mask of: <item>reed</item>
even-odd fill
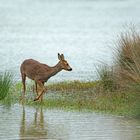
[[[10,89],[12,86],[13,81],[12,76],[9,72],[5,72],[4,74],[0,74],[0,100],[2,100],[6,98],[11,92],[10,93]]]
[[[118,46],[116,50],[116,52],[117,56],[115,61],[117,66],[119,67],[118,72],[120,76],[120,80],[119,78],[120,83],[128,87],[130,86],[132,88],[133,86],[133,88],[137,87],[134,85],[140,86],[140,34],[133,30],[132,30],[129,32],[125,33],[121,34],[121,35],[118,42]]]
[[[140,91],[140,34],[139,34],[133,30],[121,34],[115,48],[114,58],[115,60],[113,66],[104,65],[100,66],[97,70],[97,73],[99,77],[100,83],[100,88],[104,89],[103,90],[103,91],[110,90],[108,91],[113,91],[117,89],[124,89],[128,88],[135,89],[139,89]]]

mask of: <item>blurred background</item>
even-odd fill
[[[74,70],[71,72],[64,72],[64,71],[53,77],[50,81],[77,80],[94,80],[97,78],[95,70],[101,60],[106,63],[110,65],[112,64],[113,58],[114,43],[117,39],[118,35],[128,26],[126,25],[133,23],[140,27],[138,23],[140,23],[140,0],[117,0],[119,1],[111,0],[13,0],[0,0],[0,72],[7,70],[11,71],[16,75],[16,79],[20,81],[20,65],[24,59],[31,58],[35,59],[43,63],[45,63],[51,66],[55,65],[58,61],[57,54],[58,52],[64,54],[66,59]]]

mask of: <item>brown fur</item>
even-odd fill
[[[38,96],[34,99],[34,101],[39,99],[41,97],[42,100],[43,98],[43,94],[46,90],[45,86],[44,88],[44,83],[48,81],[49,78],[53,76],[59,72],[64,69],[64,70],[71,71],[72,69],[64,58],[64,55],[62,54],[58,54],[58,57],[59,61],[55,66],[51,67],[45,64],[39,62],[35,60],[31,59],[24,60],[22,64],[21,65],[20,69],[22,78],[23,88],[24,94],[25,96],[26,86],[25,84],[26,78],[27,77],[35,81],[36,89],[37,94]],[[38,95],[37,86],[38,84],[42,89],[41,93]]]

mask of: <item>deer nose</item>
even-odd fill
[[[72,71],[72,68],[70,68],[69,71]]]

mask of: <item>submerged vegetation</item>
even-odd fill
[[[36,106],[40,105],[44,107],[51,108],[59,108],[69,110],[74,109],[78,110],[91,111],[100,111],[115,114],[119,115],[130,116],[138,117],[140,116],[139,112],[140,106],[139,100],[140,102],[140,97],[138,93],[133,93],[129,91],[122,91],[118,92],[118,91],[113,92],[101,93],[97,93],[93,90],[88,90],[88,89],[85,91],[75,91],[71,90],[63,92],[63,93],[60,91],[57,92],[53,92],[49,91],[45,96],[45,100],[42,102],[33,102],[33,98],[27,99],[26,104],[32,106]]]
[[[56,108],[71,109],[100,111],[107,112],[114,114],[122,115],[127,116],[140,117],[140,98],[139,94],[140,88],[140,35],[134,31],[127,33],[121,35],[117,45],[117,49],[115,51],[115,60],[112,68],[107,65],[103,65],[97,68],[97,73],[100,78],[96,81],[90,81],[86,82],[76,81],[67,81],[56,83],[51,83],[47,85],[48,93],[46,94],[43,102],[35,102],[33,101],[35,94],[31,94],[34,90],[33,83],[27,87],[27,91],[26,100],[25,104],[30,105],[40,105],[45,107]],[[11,75],[7,74],[3,74],[5,75],[0,76],[0,98],[1,100],[7,97],[10,97],[14,103],[19,101],[19,96],[21,96],[21,91],[22,87],[21,83],[18,83],[12,87]],[[11,92],[13,96],[7,96],[10,95]]]

